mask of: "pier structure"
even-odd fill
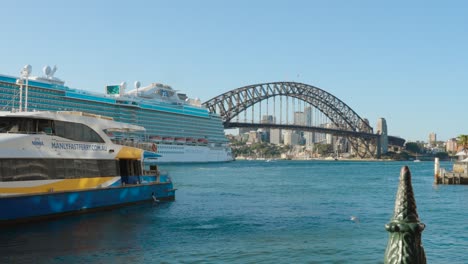
[[[468,184],[468,161],[460,161],[454,162],[453,166],[452,171],[448,171],[440,167],[439,158],[435,158],[434,175],[434,183],[437,184],[464,184],[464,185]]]

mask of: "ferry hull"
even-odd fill
[[[134,185],[130,185],[119,187],[86,190],[25,195],[11,196],[5,196],[0,198],[0,224],[10,224],[50,218],[71,214],[83,213],[92,211],[96,211],[145,202],[154,202],[154,198],[160,201],[171,201],[175,199],[175,191],[171,182],[164,183],[154,183]]]

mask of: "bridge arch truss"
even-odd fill
[[[238,88],[219,95],[202,104],[209,109],[209,111],[220,115],[226,128],[229,127],[230,122],[241,113],[258,103],[272,97],[281,96],[295,98],[309,104],[317,109],[325,115],[338,129],[343,130],[368,134],[373,134],[373,128],[369,125],[368,121],[362,118],[352,109],[348,105],[338,98],[326,91],[314,86],[296,82],[273,82],[250,85]],[[376,142],[371,142],[373,139],[351,136],[347,138],[356,152],[360,157],[369,156],[374,156]]]

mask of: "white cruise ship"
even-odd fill
[[[146,128],[146,133],[136,133],[129,137],[127,133],[112,132],[108,135],[118,144],[149,146],[161,155],[156,162],[163,163],[181,162],[185,163],[200,162],[225,162],[233,160],[232,153],[224,134],[224,130],[220,116],[210,112],[202,106],[199,99],[189,99],[186,95],[177,92],[169,86],[157,83],[153,83],[141,88],[139,82],[135,82],[135,88],[127,92],[125,83],[117,85],[109,85],[105,87],[105,93],[100,94],[83,90],[70,88],[64,85],[64,81],[54,77],[56,66],[52,69],[48,66],[44,67],[44,76],[40,77],[30,76],[31,67],[27,65],[23,70],[20,77],[0,75],[0,111],[35,111],[78,111],[111,117],[116,121],[142,126]]]

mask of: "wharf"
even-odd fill
[[[441,175],[442,176],[437,177],[437,184],[461,184],[468,185],[468,174],[450,172],[446,172]]]
[[[434,182],[437,184],[459,184],[468,185],[468,162],[455,162],[453,165],[453,170],[451,171],[447,171],[444,169],[439,168],[439,164],[438,159],[436,159],[435,164],[435,171]]]

